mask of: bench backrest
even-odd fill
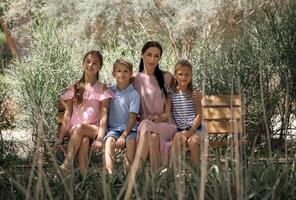
[[[242,134],[242,106],[241,97],[238,95],[206,95],[203,99],[202,105],[203,119],[206,125],[209,136],[214,138],[216,135],[216,138],[220,137],[220,139],[214,140],[210,138],[212,144],[219,145],[223,145],[231,143],[233,141],[235,134]],[[228,139],[231,138],[231,140]]]

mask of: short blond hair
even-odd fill
[[[113,65],[113,73],[115,71],[117,64],[121,64],[127,66],[130,71],[133,72],[133,67],[132,63],[127,60],[123,59],[124,58],[120,58],[118,59],[117,59]]]

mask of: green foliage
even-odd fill
[[[4,129],[12,128],[14,122],[13,103],[10,98],[9,88],[8,84],[7,84],[4,76],[0,74],[0,132],[1,134],[1,130],[6,130]],[[1,139],[1,143],[3,142]]]
[[[230,1],[225,1],[231,9],[223,11],[223,15],[209,19],[209,25],[199,17],[201,13],[192,16],[194,20],[201,20],[192,26],[177,27],[181,23],[176,16],[186,20],[185,3],[191,4],[187,1],[178,9],[181,2],[171,5],[172,1],[142,3],[146,6],[141,8],[142,2],[129,7],[130,2],[123,2],[124,8],[120,6],[112,6],[111,2],[78,1],[73,0],[68,4],[63,1],[40,2],[33,10],[34,15],[48,16],[44,18],[33,18],[37,23],[25,34],[31,43],[27,50],[28,54],[12,64],[9,70],[9,79],[13,86],[14,95],[22,115],[20,122],[33,130],[36,137],[39,115],[43,116],[43,123],[46,129],[46,137],[54,136],[56,132],[55,118],[56,110],[55,106],[58,98],[68,86],[81,76],[82,72],[79,68],[83,54],[90,49],[99,49],[103,53],[104,65],[99,77],[106,83],[114,83],[114,79],[111,75],[112,65],[117,58],[122,57],[131,61],[134,65],[134,71],[137,71],[141,48],[147,40],[159,40],[165,48],[161,63],[162,69],[172,71],[178,55],[183,53],[189,57],[195,67],[195,81],[200,87],[205,86],[205,94],[221,94],[240,93],[244,98],[244,120],[246,133],[251,142],[251,159],[247,165],[242,167],[243,179],[244,199],[293,199],[296,193],[293,187],[296,182],[294,161],[285,165],[277,160],[269,161],[256,161],[257,158],[267,154],[267,132],[271,135],[271,143],[273,150],[278,149],[281,157],[283,153],[283,141],[290,132],[291,122],[295,116],[295,100],[296,2],[291,0],[277,6],[276,1],[266,2],[250,11],[245,8],[235,9]],[[113,177],[104,177],[102,162],[97,167],[95,163],[84,181],[75,170],[76,175],[66,179],[66,185],[56,176],[57,166],[50,166],[45,172],[53,198],[66,199],[72,196],[76,199],[87,198],[91,199],[116,198],[125,186],[127,178],[122,167],[118,167]],[[176,198],[173,170],[159,171],[153,176],[148,166],[138,175],[133,198],[153,199],[172,199]],[[235,173],[234,162],[224,163],[215,158],[209,165],[205,199],[235,199],[235,188],[239,186],[234,181]],[[5,168],[7,174],[4,178],[0,177],[0,194],[9,193],[11,198],[24,198],[24,188],[29,181],[29,172],[13,166]],[[187,167],[185,199],[193,199],[198,196],[199,174]],[[135,19],[117,14],[121,9],[137,18]],[[295,148],[289,148],[294,144],[292,140],[288,145],[289,155],[295,155]],[[234,20],[234,28],[230,30],[228,21]],[[195,38],[193,43],[187,43],[191,37]],[[206,25],[211,26],[213,31],[207,30]],[[38,184],[33,181],[33,189]],[[226,23],[221,23],[224,16]],[[189,13],[197,11],[192,8]],[[220,158],[221,154],[215,153]]]
[[[9,70],[9,77],[15,93],[15,100],[18,102],[20,111],[23,117],[21,123],[27,127],[35,130],[37,129],[36,124],[41,114],[44,118],[44,123],[49,132],[49,136],[54,134],[55,130],[54,126],[55,122],[54,117],[55,117],[57,100],[64,90],[76,79],[81,76],[82,72],[79,69],[78,59],[82,56],[76,52],[71,40],[63,34],[64,29],[57,29],[57,25],[52,21],[43,22],[38,26],[34,26],[32,32],[32,42],[31,47],[28,51],[28,55],[22,59],[14,61]]]
[[[100,170],[103,164],[100,159],[99,163],[91,163],[91,167],[86,177],[79,174],[78,169],[74,169],[65,179],[58,176],[56,166],[51,166],[44,169],[44,173],[48,182],[48,188],[43,191],[44,197],[49,197],[48,190],[54,199],[68,199],[72,198],[77,199],[123,199],[128,177],[122,166],[122,162],[116,163],[116,170],[113,176],[107,176],[105,170]],[[245,184],[243,188],[243,199],[293,199],[296,194],[295,186],[296,180],[294,162],[287,164],[273,160],[275,162],[250,160],[247,167],[243,167],[243,173],[242,180]],[[132,195],[132,199],[177,199],[176,187],[176,180],[172,168],[161,168],[155,174],[151,173],[151,169],[149,165],[144,164],[142,170],[137,174],[136,183]],[[235,188],[239,186],[235,184],[233,165],[235,164],[231,160],[220,162],[221,154],[218,160],[211,160],[208,172],[205,199],[236,199]],[[28,182],[30,170],[24,167],[17,167],[13,164],[6,168],[6,174],[0,178],[0,195],[7,194],[6,198],[24,198]],[[193,170],[190,166],[186,166],[184,177],[186,188],[184,192],[184,199],[197,199],[199,194],[199,183],[200,179],[198,171]],[[34,189],[29,193],[32,198],[34,197]],[[36,187],[36,182],[33,182],[32,188]]]

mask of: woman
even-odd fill
[[[138,146],[135,157],[135,170],[138,170],[141,160],[145,160],[149,154],[150,163],[153,171],[157,169],[161,161],[162,165],[167,165],[168,161],[168,153],[170,142],[176,131],[176,127],[174,123],[171,123],[170,110],[170,104],[165,87],[168,86],[171,80],[172,76],[169,72],[164,72],[159,68],[159,64],[163,51],[161,45],[155,41],[148,41],[143,47],[141,53],[141,59],[139,67],[139,72],[134,74],[134,78],[133,83],[141,98],[141,108],[140,106],[141,121],[138,130]]]

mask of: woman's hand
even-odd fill
[[[200,90],[194,90],[191,94],[193,98],[196,102],[201,102],[202,98],[203,98],[202,93]]]
[[[159,116],[155,115],[151,116],[147,119],[149,120],[156,123],[160,122]]]

